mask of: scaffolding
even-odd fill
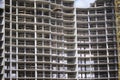
[[[3,43],[2,39],[3,35],[3,10],[4,9],[0,8],[0,38],[1,36],[0,41],[0,80],[3,80],[3,48],[2,50]],[[1,2],[0,4],[1,6]]]
[[[117,37],[117,41],[118,55],[118,80],[120,80],[120,13],[119,15],[120,11],[120,0],[115,0],[115,11],[116,17],[115,15],[116,19],[116,31]]]

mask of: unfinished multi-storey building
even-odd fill
[[[119,61],[120,52],[119,43],[119,16],[120,0],[97,0],[91,4],[91,7],[87,8],[74,8],[74,0],[4,0],[4,2],[0,2],[0,5],[4,4],[4,8],[0,8],[0,80],[120,80]]]

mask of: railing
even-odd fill
[[[74,78],[74,80],[76,76],[74,75],[68,75],[69,80],[70,78]]]
[[[69,68],[66,70],[71,71],[75,71],[75,68]]]

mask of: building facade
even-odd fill
[[[74,8],[74,0],[5,0],[0,4],[5,4],[5,8],[0,8],[0,37],[1,41],[0,50],[0,72],[1,72],[0,76],[1,80],[119,80],[119,50],[118,45],[119,47],[119,33],[118,35],[119,29],[119,4],[120,4],[119,0],[113,1],[115,0],[97,0],[91,4],[91,7],[87,8]]]

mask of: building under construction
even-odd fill
[[[120,80],[120,23],[120,0],[97,0],[93,3],[91,3],[91,7],[87,8],[74,8],[74,0],[5,0],[2,2],[0,2],[0,6],[4,4],[4,8],[0,8],[0,80]]]

